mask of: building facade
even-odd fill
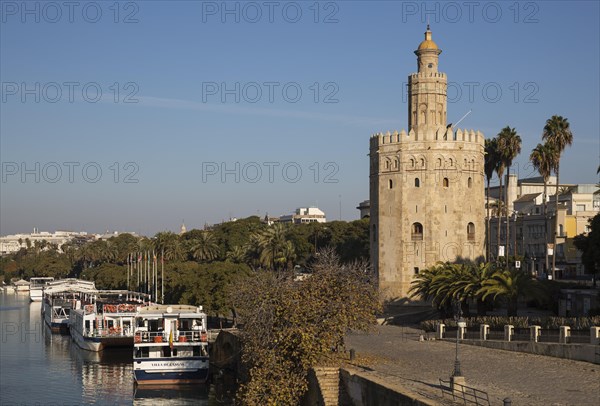
[[[302,224],[315,222],[322,223],[326,223],[326,217],[325,213],[321,210],[315,207],[310,207],[306,208],[298,208],[294,214],[280,216],[279,222],[284,223]]]
[[[386,299],[406,298],[415,274],[439,261],[474,260],[483,259],[485,238],[484,157],[484,136],[480,131],[454,129],[447,122],[447,79],[445,74],[438,71],[440,50],[432,39],[432,34],[428,25],[424,40],[416,50],[418,71],[408,77],[408,131],[372,135],[370,142],[370,250],[371,262],[377,274],[380,291]]]
[[[556,255],[556,265],[555,274],[556,278],[571,279],[584,277],[585,271],[581,262],[581,252],[575,248],[573,241],[576,236],[589,232],[589,221],[600,212],[600,188],[593,184],[559,184],[558,208],[555,202],[556,185],[555,177],[551,177],[552,186],[547,186],[546,207],[546,215],[544,215],[543,179],[539,178],[518,179],[511,174],[508,190],[509,230],[509,238],[506,240],[506,219],[503,215],[499,220],[494,209],[491,212],[490,225],[490,260],[496,260],[500,251],[498,247],[503,246],[509,257],[521,257],[523,269],[529,270],[533,275],[544,277],[551,273],[552,255]],[[492,187],[489,195],[497,197],[499,195],[497,187]],[[557,236],[557,246],[553,246],[555,231]],[[498,224],[501,225],[498,240]],[[558,215],[556,231],[554,224]],[[546,254],[550,252],[546,264]]]

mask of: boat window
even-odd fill
[[[135,357],[138,358],[148,358],[149,356],[149,348],[147,347],[141,347],[136,349],[136,353]]]
[[[171,348],[167,346],[166,346],[162,348],[163,352],[163,357],[171,357]]]
[[[202,347],[198,346],[194,346],[193,349],[193,356],[198,356],[202,355],[200,353],[200,348]]]
[[[173,348],[172,352],[172,356],[175,357],[177,356],[178,352],[177,348]]]

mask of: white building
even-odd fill
[[[311,207],[307,208],[298,208],[294,214],[288,215],[280,216],[279,221],[283,223],[287,223],[300,224],[316,222],[321,223],[326,223],[326,218],[325,213],[319,209],[315,207]]]
[[[19,251],[22,248],[27,248],[27,242],[28,240],[31,247],[35,246],[36,241],[39,242],[43,241],[57,246],[60,253],[61,249],[61,246],[66,243],[77,237],[83,237],[87,236],[87,232],[57,231],[53,233],[44,231],[40,232],[35,227],[32,233],[28,233],[9,235],[0,237],[0,255],[4,255]]]

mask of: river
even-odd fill
[[[213,386],[171,387],[156,389],[138,389],[134,384],[132,369],[132,349],[110,349],[97,353],[80,349],[68,335],[53,334],[45,325],[41,316],[41,302],[30,303],[28,294],[0,293],[0,405],[77,405],[81,404],[122,405],[132,404],[137,405],[221,405],[225,403],[218,401]]]

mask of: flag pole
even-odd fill
[[[161,280],[162,296],[162,304],[164,304],[164,249],[162,250],[161,261],[161,276],[162,282]]]

